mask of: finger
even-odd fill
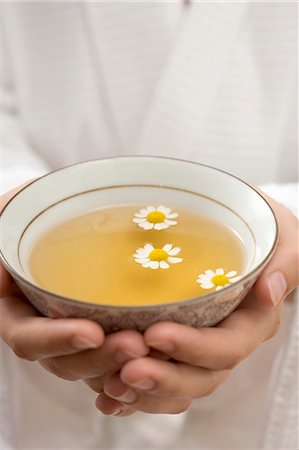
[[[90,378],[83,381],[93,390],[98,393],[102,393],[104,388],[104,385],[107,379],[110,375],[110,372],[105,375],[103,375],[98,377]],[[170,358],[169,357],[162,353],[158,351],[152,350],[151,349],[147,355],[157,359],[162,359],[166,360]]]
[[[98,377],[90,378],[89,378],[83,381],[92,389],[92,390],[98,393],[102,393],[104,389],[104,386],[106,382],[110,375],[110,371],[106,374]],[[166,355],[158,351],[151,350],[153,351],[149,351],[148,356],[150,356],[156,359],[163,359],[165,360],[170,358],[166,356]]]
[[[162,351],[174,359],[195,366],[207,368],[215,370],[228,370],[234,367],[256,349],[260,344],[274,335],[278,329],[280,320],[280,307],[270,309],[260,304],[254,296],[250,295],[244,302],[240,308],[235,311],[217,327],[197,329],[180,324],[172,323],[168,322],[155,324],[146,330],[144,338],[147,345],[158,350]]]
[[[71,355],[45,359],[40,363],[49,371],[60,377],[75,381],[75,380],[82,379],[93,388],[97,391],[96,384],[89,380],[89,379],[105,375],[108,373],[117,371],[125,362],[133,358],[137,358],[146,355],[149,349],[144,342],[142,335],[135,331],[129,330],[125,330],[107,336],[103,345],[98,349],[86,351],[76,355]]]
[[[46,357],[76,353],[87,348],[95,348],[101,346],[104,340],[104,333],[101,327],[94,322],[83,319],[51,319],[43,317],[39,317],[37,312],[26,300],[22,300],[15,297],[5,297],[0,300],[0,335],[19,357],[30,360],[38,360]]]
[[[262,273],[255,285],[254,290],[257,297],[262,304],[269,305],[277,305],[290,293],[298,286],[299,280],[298,251],[298,221],[292,213],[264,194],[263,195],[270,204],[274,211],[278,220],[279,226],[279,239],[277,248],[272,258],[267,266]]]
[[[20,301],[16,303],[16,308],[18,308],[18,313],[22,315],[34,316],[38,316],[39,314],[35,308],[27,301],[25,296],[1,263],[0,264],[0,302],[4,301],[5,297],[17,297]]]
[[[101,376],[90,378],[83,380],[92,390],[98,393],[103,393],[104,387],[105,384],[111,373],[112,372],[108,372],[107,374]],[[150,356],[157,359],[169,359],[169,357],[165,356],[166,355],[158,351],[149,351],[148,356]],[[128,360],[130,359],[128,356]]]
[[[154,393],[147,393],[147,392],[130,388],[121,380],[119,374],[113,374],[109,379],[105,385],[105,393],[108,397],[118,401],[122,405],[125,407],[129,407],[136,410],[148,413],[159,413],[176,414],[184,412],[190,405],[193,399],[189,398],[174,398],[168,395],[165,389],[165,396],[159,396]],[[143,365],[144,360],[135,360],[134,362],[140,361]]]
[[[0,266],[0,299],[11,294],[12,285],[13,283],[12,279],[9,274],[5,269],[1,263]]]
[[[104,385],[107,379],[110,374],[110,372],[107,372],[107,374],[95,377],[84,379],[83,378],[84,383],[90,387],[94,392],[99,393],[103,393],[104,389]]]
[[[191,399],[198,398],[208,395],[212,392],[228,377],[229,371],[214,371],[199,367],[192,366],[188,364],[158,360],[147,357],[127,362],[120,372],[120,378],[122,382],[132,387],[140,393],[149,392],[158,396],[174,398],[187,398]],[[104,387],[105,393],[109,394],[106,383]]]
[[[109,397],[105,394],[104,393],[100,395],[99,395],[96,400],[96,408],[106,415],[111,415],[125,417],[133,414],[137,411],[132,408],[121,403]]]

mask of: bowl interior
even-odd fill
[[[6,266],[31,283],[35,284],[28,269],[28,260],[32,246],[39,237],[55,225],[72,217],[96,208],[124,204],[162,204],[184,208],[217,220],[229,227],[240,237],[246,247],[246,264],[244,275],[254,271],[264,264],[273,250],[277,237],[277,227],[274,215],[270,207],[256,191],[235,177],[213,168],[183,161],[150,157],[127,157],[86,162],[59,170],[37,180],[20,192],[6,207],[1,216],[1,256]]]

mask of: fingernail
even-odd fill
[[[116,409],[116,410],[110,413],[110,415],[111,415],[115,416],[120,415],[124,412],[123,411],[122,409]]]
[[[121,364],[130,360],[131,359],[137,358],[140,357],[140,356],[131,352],[123,350],[118,350],[115,354],[114,358],[116,362]]]
[[[119,401],[130,404],[131,403],[133,403],[137,398],[137,394],[134,390],[130,389],[125,392],[125,393],[120,396],[116,397],[114,396],[113,398],[118,400]]]
[[[151,342],[147,342],[148,345],[153,348],[157,349],[166,353],[173,353],[175,350],[175,346],[172,342],[166,341],[153,341]]]
[[[150,379],[144,379],[137,382],[133,384],[132,385],[132,386],[138,389],[145,390],[150,390],[154,388],[156,384],[154,380],[149,378]]]
[[[99,346],[94,342],[93,342],[86,338],[81,336],[74,336],[71,340],[71,345],[76,349],[82,350],[87,349],[97,348]]]
[[[285,277],[283,273],[279,271],[277,271],[272,273],[269,277],[268,282],[271,299],[274,305],[275,306],[279,304],[279,303],[284,297],[287,290],[287,282]]]

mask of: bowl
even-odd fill
[[[0,257],[2,262],[24,294],[39,312],[48,317],[74,317],[87,318],[98,322],[107,333],[123,329],[136,329],[142,332],[150,325],[158,321],[173,321],[196,327],[214,326],[229,315],[242,301],[273,254],[277,243],[277,222],[271,207],[257,191],[237,177],[212,167],[191,162],[167,158],[140,156],[129,156],[88,161],[63,168],[50,173],[34,181],[16,194],[5,207],[0,217],[1,235]],[[28,259],[32,246],[41,235],[54,226],[69,218],[102,206],[111,206],[123,203],[169,203],[175,200],[175,204],[192,209],[224,223],[235,231],[241,237],[246,249],[246,267],[240,280],[220,290],[195,298],[155,305],[137,306],[117,306],[101,304],[93,304],[61,296],[40,287],[33,281],[28,268]]]

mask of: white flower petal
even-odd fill
[[[219,275],[223,275],[224,273],[224,272],[223,268],[217,268],[216,270],[216,274]]]
[[[201,288],[206,289],[210,289],[214,287],[214,284],[213,283],[208,281],[206,282],[202,282],[199,280],[196,281],[199,283],[201,283]]]
[[[139,214],[142,218],[143,217],[147,218],[145,217],[147,216],[149,212],[151,212],[155,210],[155,208],[151,206],[147,206],[146,208],[142,208],[138,213],[135,214]]]
[[[217,286],[216,289],[216,291],[222,290],[223,288],[223,286]]]
[[[168,253],[169,253],[172,248],[172,244],[165,244],[162,249]]]
[[[147,256],[145,255],[143,255],[136,253],[132,256],[135,258],[140,259],[141,257],[141,259]]]
[[[227,273],[226,276],[226,277],[231,278],[229,277],[234,277],[237,273],[237,271],[231,271]]]
[[[142,255],[143,254],[147,254],[148,253],[146,249],[142,248],[138,248],[136,251],[136,253]]]
[[[145,214],[141,214],[140,212],[136,213],[133,215],[138,218],[146,218],[146,215]]]
[[[169,227],[168,226],[165,222],[161,222],[159,223],[155,223],[154,225],[154,229],[159,230],[165,229]]]
[[[149,261],[144,263],[143,262],[142,267],[147,268],[151,267],[151,265],[152,261]]]
[[[241,279],[241,277],[239,276],[237,277],[231,278],[229,279],[230,283],[233,283]]]
[[[147,221],[146,221],[143,223],[138,224],[138,226],[146,230],[149,230],[154,228],[154,224]]]
[[[177,223],[177,221],[169,220],[166,218],[164,221],[164,223],[170,226],[178,224]]]
[[[159,262],[157,261],[150,261],[149,265],[150,263],[150,266],[149,267],[153,269],[158,269],[159,267]]]
[[[173,219],[179,216],[178,215],[177,213],[171,213],[166,215],[167,219]]]
[[[165,214],[166,216],[169,212],[170,214],[171,209],[166,207],[162,205],[159,205],[157,209],[157,211],[159,211]]]
[[[145,243],[144,249],[149,253],[154,250],[154,249],[153,245],[152,245],[148,243],[146,245]]]
[[[215,276],[215,272],[214,272],[211,270],[205,270],[205,272],[204,273],[211,278],[214,276]]]
[[[150,259],[148,258],[136,258],[135,261],[140,264],[144,264],[150,261]]]
[[[132,220],[133,222],[138,224],[141,223],[146,222],[146,218],[133,218]]]
[[[156,211],[156,208],[152,206],[147,206],[146,211],[147,214],[151,212]]]
[[[169,262],[173,264],[179,263],[184,260],[182,259],[184,258],[179,258],[171,257],[171,256],[166,260]]]
[[[172,249],[168,251],[169,255],[174,256],[178,254],[181,250],[179,247],[176,247],[172,248]]]
[[[147,262],[149,262],[145,259],[147,258],[140,258],[142,259],[135,258],[135,260],[134,258],[135,262],[142,265],[146,263]]]
[[[204,281],[209,282],[211,280],[211,279],[212,278],[207,275],[201,274],[198,276],[198,280],[201,280],[202,282],[206,282]]]
[[[166,261],[161,261],[160,264],[160,268],[165,269],[169,268],[170,267],[169,264],[168,265]]]

